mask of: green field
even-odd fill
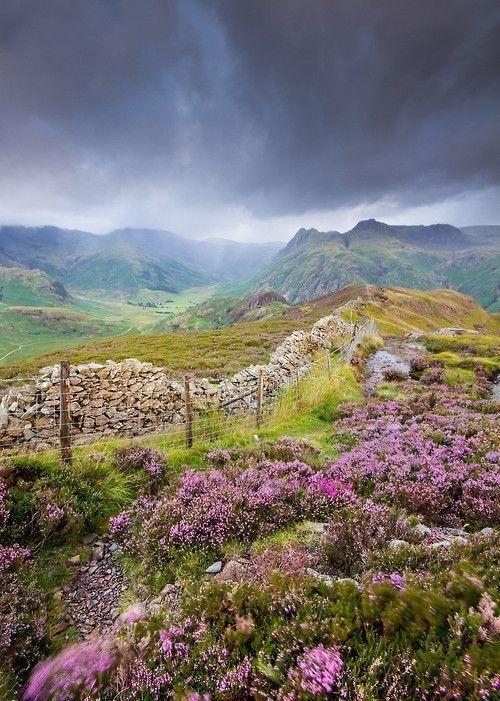
[[[121,320],[123,329],[120,336],[81,341],[67,339],[65,344],[47,345],[45,355],[33,355],[33,349],[27,348],[7,358],[0,368],[0,377],[9,378],[28,375],[45,365],[54,364],[65,358],[73,364],[92,361],[101,362],[111,359],[117,361],[132,357],[167,368],[174,374],[192,370],[204,375],[227,376],[250,364],[267,362],[269,355],[285,336],[295,330],[309,329],[316,320],[331,313],[335,308],[349,300],[357,300],[356,316],[374,318],[383,334],[398,335],[414,330],[431,331],[441,327],[460,326],[497,334],[500,328],[500,320],[497,315],[491,315],[470,298],[451,290],[436,290],[425,292],[400,288],[378,288],[374,286],[360,285],[347,288],[300,305],[288,307],[285,312],[273,318],[238,323],[218,329],[155,333],[147,325],[151,318],[158,319],[152,310],[116,302],[101,306],[98,320],[112,322],[125,312],[129,314],[126,321]],[[182,304],[194,304],[195,296],[206,294],[200,287],[190,295],[183,293]],[[86,301],[88,311],[97,309],[97,301]]]
[[[70,303],[64,306],[24,306],[25,297],[20,295],[16,305],[0,302],[0,365],[14,362],[100,339],[130,335],[136,336],[150,332],[164,318],[175,315],[204,300],[213,292],[213,286],[185,290],[180,293],[160,293],[170,300],[159,308],[138,306],[138,304],[129,304],[122,298],[106,300],[95,297],[82,297],[74,294]],[[149,301],[145,295],[136,301]]]

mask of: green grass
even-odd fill
[[[48,353],[57,353],[57,357],[61,360],[64,349],[104,338],[123,338],[129,334],[136,335],[151,332],[161,317],[161,311],[154,308],[145,308],[127,303],[125,299],[119,297],[112,300],[106,300],[96,297],[85,297],[75,296],[71,305],[62,307],[53,305],[48,307],[32,306],[10,306],[0,303],[0,321],[2,332],[0,339],[0,368],[13,362],[15,367],[20,360],[21,374],[30,374],[34,368],[48,364],[43,360],[37,363],[35,359]],[[210,294],[213,287],[186,290],[181,293],[167,295],[172,300],[167,307],[179,312]],[[22,359],[27,359],[25,365]]]
[[[473,385],[477,381],[474,371],[458,367],[453,367],[451,368],[446,368],[444,377],[447,384],[452,385]]]
[[[57,363],[63,359],[69,360],[71,364],[94,361],[103,363],[108,359],[120,360],[132,357],[151,362],[155,365],[165,367],[173,374],[191,370],[204,374],[219,372],[229,375],[249,364],[267,362],[269,355],[282,340],[294,330],[309,327],[308,323],[284,319],[274,319],[268,321],[240,324],[224,329],[212,331],[198,331],[179,333],[150,334],[146,336],[134,334],[102,340],[74,347],[63,352],[55,352],[0,367],[0,377],[27,376],[43,366]]]

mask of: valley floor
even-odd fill
[[[35,358],[50,352],[58,352],[99,339],[152,333],[157,325],[201,302],[214,293],[214,285],[189,289],[179,293],[157,293],[147,290],[140,291],[129,300],[115,296],[93,294],[89,297],[76,292],[72,298],[72,304],[59,307],[16,306],[0,303],[0,366],[30,358]]]

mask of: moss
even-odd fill
[[[376,389],[376,396],[381,399],[385,400],[390,399],[396,399],[394,400],[404,399],[406,395],[401,389],[397,382],[390,382],[386,381],[379,384]]]
[[[446,368],[444,375],[445,382],[450,385],[473,385],[476,381],[476,376],[474,371],[457,367],[452,368]]]
[[[255,540],[252,544],[251,549],[253,554],[260,554],[269,548],[278,549],[297,544],[304,544],[304,541],[307,536],[306,531],[301,524],[299,524],[275,532],[266,537]]]

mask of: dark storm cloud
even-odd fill
[[[284,215],[315,209],[328,209],[372,201],[389,194],[409,205],[432,202],[462,192],[500,184],[500,2],[492,0],[177,0],[3,0],[0,6],[0,183],[10,193],[22,191],[21,204],[37,198],[50,201],[53,210],[70,202],[73,210],[111,201],[155,197],[173,206],[243,206],[259,216]]]

